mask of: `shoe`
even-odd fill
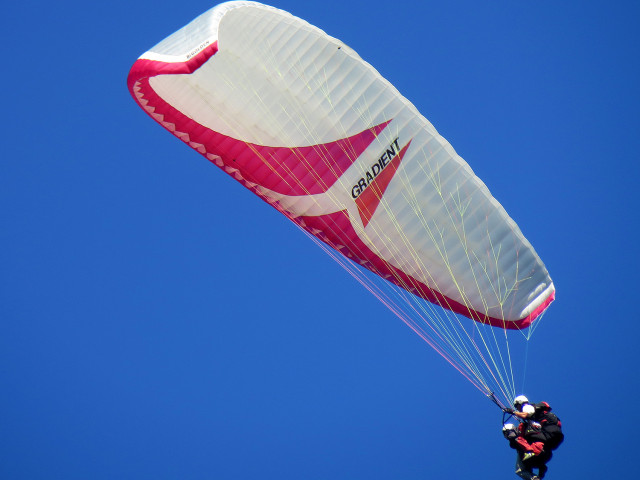
[[[540,480],[540,477],[539,477],[535,475],[531,477],[531,480]]]
[[[532,452],[525,452],[523,456],[522,461],[526,461],[535,456],[536,455]],[[539,478],[536,478],[536,480],[539,480]]]

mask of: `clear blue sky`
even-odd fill
[[[0,477],[4,479],[230,479],[326,480],[513,479],[514,454],[500,434],[500,411],[282,216],[158,126],[131,100],[125,84],[129,68],[140,54],[214,4],[205,1],[63,2],[11,2],[3,6],[2,51],[3,126],[0,171]],[[563,420],[568,438],[550,464],[549,478],[631,478],[639,397],[637,279],[640,76],[639,7],[632,1],[490,2],[455,0],[447,2],[307,1],[284,0],[271,3],[316,25],[350,45],[410,99],[473,168],[520,226],[545,262],[555,282],[558,296],[529,344],[523,393],[550,402]]]

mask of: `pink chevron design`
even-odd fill
[[[355,200],[361,218],[364,226],[366,227],[377,208],[387,187],[394,176],[411,142],[411,141],[392,159],[390,163],[367,187]]]

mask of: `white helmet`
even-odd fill
[[[527,397],[523,395],[518,395],[514,400],[514,407],[519,410],[522,406],[522,405],[530,403]]]
[[[514,440],[518,435],[515,425],[511,423],[506,423],[508,424],[504,424],[502,429],[503,435],[506,439],[510,440]]]
[[[532,416],[535,412],[535,408],[534,406],[529,404],[525,404],[522,408],[522,410],[520,410],[528,416],[528,417]]]
[[[511,423],[506,423],[505,425],[504,423],[502,430],[503,432],[507,432],[513,430],[515,430],[515,425]]]

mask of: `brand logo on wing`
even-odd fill
[[[379,205],[384,193],[395,174],[411,142],[410,140],[401,150],[399,146],[399,137],[396,137],[385,150],[369,168],[366,172],[351,189],[351,194],[355,201],[364,226],[366,227]]]

